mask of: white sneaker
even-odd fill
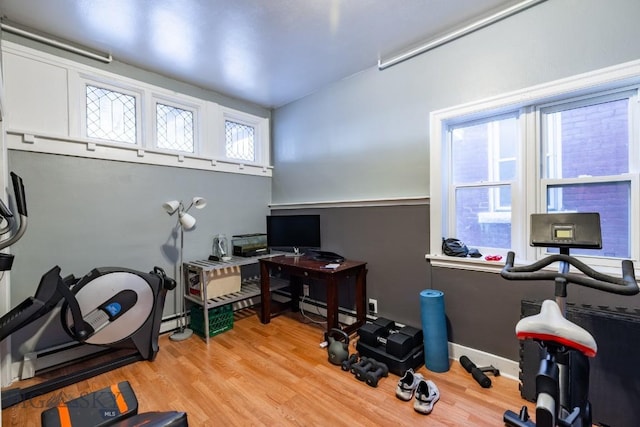
[[[415,395],[414,409],[418,412],[426,415],[431,413],[434,405],[438,401],[440,396],[438,388],[432,380],[421,380],[416,388]]]
[[[409,368],[405,373],[399,381],[396,390],[396,397],[402,400],[407,401],[411,400],[419,382],[424,379],[421,373],[414,373],[413,369]]]

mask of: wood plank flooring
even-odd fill
[[[165,335],[160,336],[160,350],[154,362],[138,362],[2,410],[2,426],[40,426],[40,414],[62,395],[70,399],[127,379],[132,386],[139,401],[139,412],[177,410],[187,412],[190,426],[401,426],[419,425],[440,426],[501,426],[504,409],[518,410],[525,403],[532,411],[532,405],[520,398],[516,381],[503,377],[492,378],[493,388],[483,390],[456,361],[447,373],[434,373],[422,367],[418,370],[439,387],[441,397],[430,415],[421,415],[413,410],[413,402],[404,402],[394,397],[398,377],[392,374],[381,380],[377,388],[370,387],[327,361],[327,352],[319,347],[322,336],[322,328],[297,314],[281,315],[266,325],[260,323],[255,311],[248,309],[236,314],[233,329],[211,339],[209,345],[195,335],[186,341],[174,342]],[[352,339],[350,352],[355,352],[355,343]]]

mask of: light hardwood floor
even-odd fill
[[[438,385],[441,397],[430,415],[421,415],[413,410],[413,401],[405,402],[395,398],[395,388],[399,378],[393,374],[381,380],[376,389],[356,380],[353,375],[327,362],[327,352],[319,347],[322,335],[322,328],[295,314],[288,314],[274,318],[268,326],[261,324],[254,310],[245,310],[236,315],[233,329],[211,339],[209,345],[196,336],[181,342],[173,342],[165,335],[160,336],[160,350],[154,362],[138,362],[17,405],[2,411],[2,426],[40,426],[40,413],[61,393],[67,397],[76,397],[125,380],[129,381],[138,397],[139,412],[177,410],[187,412],[190,426],[399,426],[419,425],[440,426],[501,426],[504,409],[518,410],[523,404],[532,405],[520,398],[516,381],[503,377],[492,378],[493,386],[489,389],[482,389],[457,362],[453,362],[449,372],[433,373],[422,367],[418,371]],[[355,343],[352,339],[350,352],[355,352]]]

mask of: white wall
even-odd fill
[[[371,68],[274,111],[273,116],[274,173],[273,203],[315,202],[429,196],[429,115],[432,111],[485,98],[569,76],[640,58],[640,27],[636,24],[640,11],[640,2],[636,0],[551,0],[540,4],[519,14],[383,71]]]

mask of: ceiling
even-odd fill
[[[279,107],[313,92],[328,84],[377,65],[379,57],[385,59],[415,45],[518,2],[513,0],[0,0],[0,12],[4,22],[30,28],[36,32],[112,55],[114,60],[130,64],[233,97],[249,101],[268,108]]]

